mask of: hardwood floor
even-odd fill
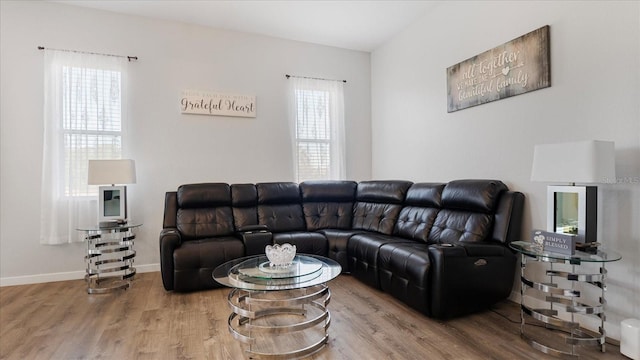
[[[87,295],[82,280],[0,288],[0,359],[242,359],[246,356],[242,346],[227,331],[227,319],[230,311],[226,302],[228,288],[186,294],[167,292],[162,287],[159,273],[137,274],[130,290],[101,295]],[[507,301],[498,304],[494,310],[444,322],[431,319],[409,308],[390,296],[369,287],[346,274],[329,283],[333,295],[329,307],[332,318],[329,343],[310,359],[552,359],[530,347],[519,336],[519,305]],[[624,359],[617,346],[607,344],[607,353],[600,353],[595,346],[580,348],[582,359]],[[539,328],[544,336],[555,337],[554,332]]]

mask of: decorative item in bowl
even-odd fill
[[[269,260],[271,267],[286,267],[291,265],[296,254],[296,246],[286,243],[281,245],[279,244],[271,245],[267,245],[265,249],[266,256]]]
[[[544,248],[544,244],[545,236],[541,233],[543,232],[539,231],[534,230],[533,243],[532,247],[534,251],[542,252]]]

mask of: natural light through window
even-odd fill
[[[62,72],[63,79],[62,84],[62,133],[64,146],[65,182],[65,196],[88,196],[97,194],[97,187],[87,185],[88,159],[117,159],[121,157],[122,149],[122,128],[121,73],[117,71],[74,67],[63,67]]]
[[[79,226],[97,222],[98,185],[88,185],[88,160],[121,159],[125,154],[127,141],[126,134],[127,124],[126,120],[128,57],[44,48],[44,78],[43,145],[41,189],[40,242],[44,244],[58,244],[80,241],[76,230]]]
[[[292,121],[294,141],[294,170],[297,181],[314,180],[344,179],[344,119],[342,83],[338,81],[292,78],[292,94],[293,98],[292,113]]]
[[[298,105],[296,135],[298,158],[298,178],[308,180],[329,179],[330,175],[330,170],[331,154],[330,150],[331,144],[331,129],[329,115],[329,93],[325,91],[299,90],[295,92]]]

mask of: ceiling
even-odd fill
[[[182,1],[170,0],[53,0],[56,2],[127,14],[189,23],[236,31],[259,34],[281,38],[370,52],[402,30],[435,5],[438,1],[415,0],[411,1],[359,0],[320,0],[312,1],[292,0],[284,1],[264,0],[244,1],[234,0],[186,0]]]

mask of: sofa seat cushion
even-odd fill
[[[215,268],[227,261],[244,256],[244,246],[241,240],[234,237],[222,237],[197,240],[186,241],[173,251],[174,269],[174,290],[179,291],[189,291],[201,289],[214,288],[222,286],[213,280],[212,273]]]
[[[379,252],[380,247],[386,244],[393,243],[404,243],[408,242],[412,243],[414,241],[387,235],[369,232],[353,235],[349,240],[347,246],[347,252],[349,263],[349,269],[352,275],[373,287],[379,288],[378,264]]]
[[[296,254],[310,254],[323,256],[327,256],[328,246],[328,242],[326,237],[320,233],[300,231],[300,232],[273,233],[273,243],[280,244],[288,243],[296,246]]]
[[[352,236],[356,234],[362,233],[365,231],[355,230],[331,229],[324,229],[317,231],[326,237],[328,241],[328,257],[334,260],[340,264],[342,268],[342,273],[350,273],[349,268],[347,252],[347,243]]]
[[[378,267],[381,289],[402,301],[415,309],[429,315],[428,292],[430,288],[429,283],[429,275],[430,265],[428,245],[424,243],[389,243],[382,246],[379,251]]]

